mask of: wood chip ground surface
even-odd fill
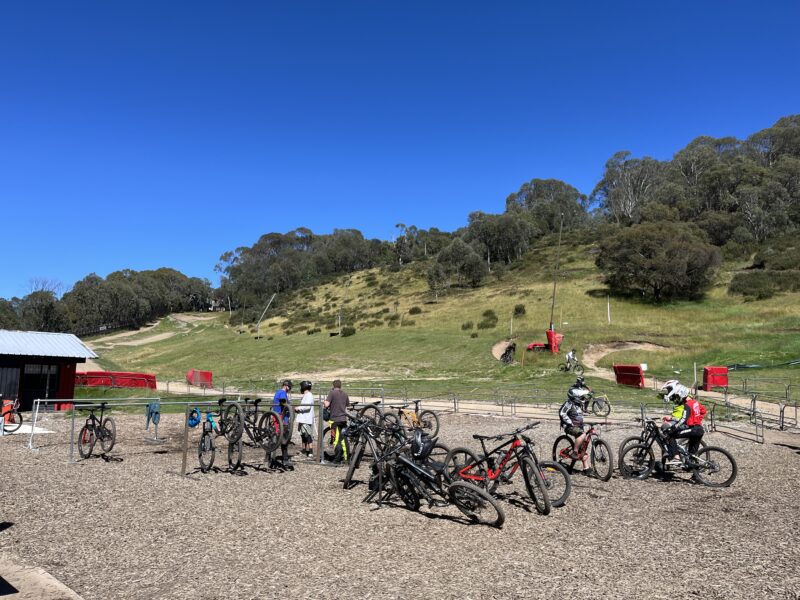
[[[730,450],[738,461],[739,477],[730,489],[709,489],[679,477],[672,481],[629,481],[616,474],[609,483],[577,475],[569,503],[545,518],[537,514],[525,498],[512,493],[502,503],[508,519],[501,530],[467,524],[457,511],[423,508],[421,512],[364,504],[365,484],[344,491],[340,481],[346,471],[297,461],[295,472],[272,472],[248,467],[240,477],[223,471],[202,474],[196,471],[198,430],[192,430],[189,458],[190,476],[180,477],[182,416],[164,414],[160,433],[170,439],[157,447],[145,443],[144,416],[118,415],[118,442],[109,460],[95,457],[68,465],[69,421],[50,416],[41,424],[57,433],[37,437],[38,452],[30,452],[19,435],[0,439],[0,521],[12,524],[0,532],[0,551],[42,567],[86,599],[349,598],[797,598],[800,587],[800,545],[797,540],[800,457],[792,448],[752,443],[717,434],[707,435],[707,442]],[[525,423],[517,419],[444,415],[440,440],[479,449],[471,434],[508,431]],[[543,423],[534,433],[541,455],[548,456],[559,429],[555,423]],[[603,435],[614,448],[636,429],[609,426]],[[261,462],[260,452],[246,451],[247,462]],[[222,466],[226,459],[224,442],[216,460]]]

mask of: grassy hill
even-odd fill
[[[524,383],[537,388],[564,390],[568,377],[554,371],[563,355],[527,352],[520,352],[531,341],[544,341],[550,315],[555,248],[543,245],[532,249],[523,262],[478,289],[456,290],[434,302],[425,282],[425,264],[413,264],[398,272],[365,271],[295,294],[284,306],[284,315],[263,320],[257,340],[254,326],[231,324],[227,313],[191,325],[169,318],[140,338],[171,331],[172,337],[141,345],[118,345],[101,352],[101,364],[110,368],[154,372],[161,378],[180,379],[189,368],[208,369],[231,384],[260,383],[270,389],[280,377],[305,378],[326,383],[339,376],[350,385],[379,382],[389,387],[441,390],[466,386],[486,390],[502,390],[504,385]],[[576,347],[580,354],[587,345],[617,341],[646,341],[664,347],[654,352],[619,352],[606,356],[599,365],[610,367],[612,363],[649,363],[650,373],[666,377],[680,370],[682,379],[691,382],[692,366],[756,363],[769,365],[800,357],[800,293],[786,294],[750,303],[726,293],[735,264],[720,272],[718,284],[701,303],[684,301],[657,306],[631,300],[611,298],[611,324],[602,276],[595,266],[593,245],[583,245],[564,251],[555,307],[556,329],[565,334],[565,347]],[[510,337],[514,308],[524,304],[524,315],[513,317],[513,335],[518,344],[517,365],[505,366],[491,356],[492,345]],[[342,308],[342,325],[355,327],[357,334],[346,337],[329,335]],[[760,376],[797,377],[798,369],[784,367],[758,371]],[[497,315],[496,327],[477,328],[488,309]]]

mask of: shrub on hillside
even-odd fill
[[[414,315],[420,314],[422,313],[422,309],[418,306],[414,306],[409,309],[409,314]]]
[[[514,311],[513,313],[515,317],[517,317],[525,315],[526,313],[525,305],[523,304],[518,304],[514,306]]]
[[[621,230],[601,242],[596,264],[604,272],[606,282],[614,294],[640,296],[656,302],[678,298],[698,298],[711,286],[716,268],[721,261],[720,250],[706,242],[698,228],[687,224],[666,222],[635,225]]]
[[[800,291],[800,270],[785,270],[781,271],[765,270],[752,270],[735,274],[728,288],[729,294],[736,294],[760,300],[770,298],[778,291],[793,292]]]
[[[346,326],[342,328],[341,332],[341,336],[344,337],[348,337],[356,334],[356,330],[354,327],[350,326]]]
[[[319,328],[315,328],[307,330],[307,335],[312,335],[321,332],[321,329]]]
[[[485,319],[477,323],[477,329],[490,329],[496,327],[498,321],[494,320],[489,320]]]
[[[416,321],[407,319],[408,320],[405,320],[401,321],[400,325],[405,327],[406,326],[411,326],[415,325],[415,322]]]
[[[476,332],[474,332],[470,334],[470,338],[476,338],[478,337],[478,333]]]
[[[475,324],[471,321],[467,321],[469,322],[462,323],[461,328],[464,331],[473,329],[474,325]]]

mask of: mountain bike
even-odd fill
[[[116,425],[114,420],[111,416],[104,417],[105,408],[108,402],[100,402],[100,417],[95,416],[95,408],[78,408],[78,410],[89,410],[89,415],[80,431],[78,439],[78,448],[79,454],[82,458],[86,459],[91,456],[97,441],[99,441],[104,454],[109,453],[114,447],[116,440]]]
[[[244,416],[242,406],[235,402],[223,410],[223,405],[228,401],[224,398],[218,400],[219,409],[215,412],[209,409],[202,413],[199,408],[194,408],[190,413],[188,425],[193,427],[202,422],[202,432],[198,445],[198,459],[201,471],[205,473],[212,469],[215,461],[216,453],[215,437],[224,436],[228,441],[227,457],[229,466],[232,471],[240,468],[242,459],[243,443],[241,430],[236,434],[240,425],[243,431]],[[238,420],[241,415],[242,421]]]
[[[717,488],[730,486],[736,478],[738,470],[736,462],[729,452],[719,447],[708,446],[698,449],[697,455],[691,455],[681,445],[677,446],[681,461],[681,465],[669,465],[662,459],[661,465],[665,473],[674,472],[690,472],[694,480],[707,486]],[[652,418],[645,421],[646,434],[644,443],[628,445],[620,459],[620,471],[625,478],[645,479],[653,472],[656,462],[652,445],[657,444],[661,449],[663,458],[669,456],[669,440]]]
[[[401,425],[407,431],[411,431],[415,429],[420,429],[431,438],[436,437],[439,431],[440,426],[438,417],[433,411],[427,410],[419,411],[419,406],[420,400],[412,400],[411,402],[407,402],[395,410],[398,412],[385,412],[383,417],[384,421]],[[414,410],[406,410],[413,402]]]
[[[0,425],[6,433],[12,433],[17,431],[22,424],[23,418],[19,410],[20,403],[19,399],[15,399],[8,409],[0,412]]]
[[[566,362],[558,364],[558,370],[562,372],[573,372],[579,376],[584,374],[584,368],[578,360],[571,360]]]
[[[596,477],[604,481],[609,481],[613,473],[613,455],[610,445],[600,437],[601,432],[599,424],[588,423],[589,428],[579,449],[575,451],[575,443],[571,436],[565,434],[558,437],[554,442],[552,455],[554,461],[559,463],[571,473],[576,462],[581,462],[588,451],[590,454],[591,464]]]
[[[363,502],[375,501],[379,507],[396,495],[409,510],[415,511],[419,510],[422,498],[427,501],[428,507],[454,505],[473,523],[489,525],[500,528],[504,524],[505,514],[503,510],[490,494],[470,483],[462,480],[450,481],[444,475],[444,465],[432,465],[423,463],[428,457],[424,453],[415,457],[403,454],[402,450],[413,443],[413,438],[409,438],[403,445],[389,450],[377,459],[372,466],[368,493]]]
[[[284,436],[284,424],[279,414],[268,408],[259,413],[259,406],[263,399],[259,398],[251,399],[246,397],[243,401],[243,431],[254,445],[258,445],[268,453],[273,452],[278,449]]]
[[[609,415],[611,411],[611,404],[606,394],[596,395],[592,392],[589,396],[591,403],[591,412],[597,416],[601,417],[605,417]]]
[[[626,448],[631,445],[645,443],[647,438],[647,427],[645,426],[641,431],[640,435],[627,437],[621,442],[618,453],[620,459],[619,468],[622,472],[622,466],[621,459]],[[678,438],[674,441],[680,446],[686,449],[689,440],[686,438]],[[699,443],[700,448],[705,448],[707,445],[705,441],[701,439]],[[636,417],[636,421],[642,422],[642,419]],[[659,459],[659,460],[663,459],[663,456]],[[659,450],[662,447],[658,446]],[[656,470],[658,467],[657,463]]]
[[[348,420],[348,427],[351,420],[356,417],[367,419],[376,425],[381,425],[384,416],[378,402],[369,403],[365,406],[358,408],[359,402],[354,402],[349,405],[351,411],[347,412]],[[322,434],[323,454],[323,459],[329,462],[333,461],[335,455],[336,437],[336,431],[333,427],[333,420],[328,420]],[[343,461],[349,461],[349,456],[348,447],[352,448],[353,444],[343,444]]]
[[[445,476],[454,479],[462,479],[483,487],[490,493],[494,494],[500,484],[511,484],[513,475],[521,469],[525,488],[537,511],[544,515],[549,514],[551,506],[558,507],[563,506],[571,493],[571,482],[570,477],[563,465],[553,462],[540,462],[534,449],[534,441],[523,433],[537,426],[540,422],[534,422],[511,432],[492,436],[473,435],[474,439],[480,441],[483,451],[479,458],[467,448],[454,448],[447,457]],[[487,451],[486,444],[490,439],[503,442],[491,451]]]

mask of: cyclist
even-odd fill
[[[300,382],[300,389],[303,395],[301,401],[301,407],[296,410],[297,415],[296,419],[303,446],[302,452],[305,456],[310,458],[312,454],[313,430],[314,420],[313,407],[314,399],[311,391],[313,383],[307,380]]]
[[[290,425],[289,393],[293,386],[291,380],[286,379],[281,382],[281,387],[276,391],[273,401],[273,410],[278,414],[283,416],[284,429],[288,432],[281,441],[281,462],[276,460],[274,466],[280,468],[288,470],[293,470],[294,468],[288,456],[288,447],[292,432],[288,429]]]
[[[566,362],[568,370],[574,367],[573,366],[578,364],[578,361],[576,353],[576,349],[572,348],[566,356]]]
[[[672,465],[681,465],[682,461],[678,451],[676,438],[689,438],[688,451],[690,456],[696,454],[704,432],[702,422],[707,410],[695,399],[690,397],[689,390],[684,385],[676,383],[665,398],[674,402],[676,407],[665,433],[668,438],[668,445],[671,457],[665,464]]]
[[[587,409],[589,398],[591,391],[586,385],[583,377],[579,376],[573,386],[568,390],[566,402],[561,407],[559,413],[562,429],[569,435],[575,437],[575,446],[569,457],[576,460],[580,457],[575,450],[580,448],[585,440],[584,423],[584,414]],[[589,474],[589,453],[585,452],[581,459],[584,473]]]

